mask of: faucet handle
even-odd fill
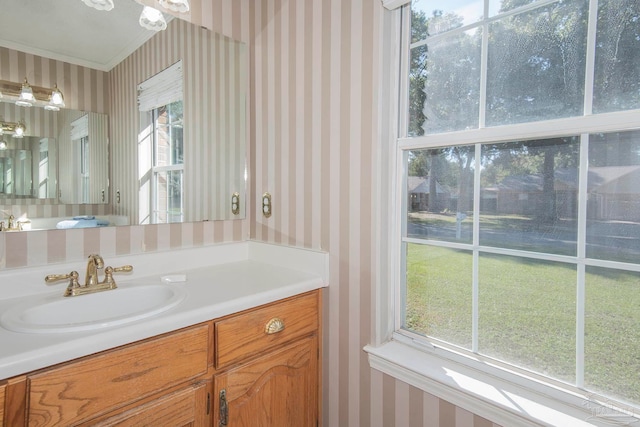
[[[105,268],[104,273],[104,277],[103,284],[108,284],[112,290],[113,289],[116,288],[116,284],[113,278],[113,273],[120,272],[130,272],[133,270],[133,266],[129,265],[126,265],[121,267],[113,267],[109,266]]]
[[[64,296],[68,296],[72,294],[74,289],[81,287],[78,281],[79,275],[78,271],[73,271],[68,274],[58,274],[48,275],[45,277],[45,281],[48,285],[50,283],[67,279],[70,279],[69,284],[65,292]]]

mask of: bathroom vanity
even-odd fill
[[[155,315],[114,326],[81,329],[73,332],[16,332],[0,328],[0,426],[104,425],[207,426],[317,426],[320,416],[322,288],[327,284],[327,254],[250,242],[243,242],[171,254],[171,258],[183,256],[184,268],[148,275],[148,268],[164,264],[161,254],[126,257],[126,262],[140,267],[138,276],[117,276],[119,289],[156,283],[163,277],[186,279],[171,286],[185,286],[186,296],[176,305]],[[0,301],[0,314],[17,301],[35,296],[26,295]]]

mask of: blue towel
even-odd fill
[[[71,219],[76,220],[94,220],[95,218],[95,216],[91,215],[82,215],[78,216],[75,216]]]
[[[109,222],[105,220],[93,219],[94,220],[83,219],[81,220],[64,220],[57,223],[56,228],[59,229],[70,229],[87,228],[107,226],[109,225]]]

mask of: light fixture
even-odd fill
[[[64,98],[62,94],[55,84],[51,92],[49,99],[49,103],[43,107],[47,110],[54,111],[58,111],[62,108],[65,107]]]
[[[13,137],[16,138],[23,138],[24,135],[26,131],[26,129],[25,125],[21,122],[17,124],[14,129],[14,133]]]
[[[163,7],[170,10],[175,12],[184,13],[189,12],[190,8],[188,0],[159,0],[159,4]]]
[[[18,100],[16,101],[16,105],[24,107],[31,107],[35,103],[35,99],[33,91],[26,78],[22,84]]]
[[[158,10],[154,8],[148,6],[144,6],[139,19],[139,22],[141,26],[149,30],[157,31],[166,30],[167,24],[162,13]]]
[[[86,5],[94,8],[98,10],[102,10],[109,11],[113,9],[114,5],[113,0],[82,0]]]
[[[8,81],[0,80],[0,91],[3,99],[8,100],[15,101],[16,105],[25,107],[36,106],[41,106],[52,111],[58,111],[65,106],[64,97],[56,85],[52,88],[41,87],[37,86],[31,86],[25,77],[23,84]]]
[[[0,121],[0,135],[5,134],[12,134],[14,138],[24,138],[26,130],[26,125],[21,121],[17,123],[13,122],[8,122]]]
[[[4,140],[0,141],[0,150],[6,150],[7,148],[7,144]]]

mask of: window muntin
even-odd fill
[[[403,162],[402,244],[400,248],[403,270],[399,279],[399,330],[425,335],[432,343],[496,359],[523,371],[534,372],[608,398],[640,407],[636,381],[639,367],[634,359],[638,342],[638,314],[628,314],[627,301],[635,307],[640,265],[639,221],[629,216],[637,198],[634,191],[623,192],[627,181],[640,189],[640,179],[632,174],[610,186],[595,185],[594,177],[605,174],[604,168],[633,169],[639,141],[637,117],[621,112],[640,108],[636,77],[627,79],[623,90],[600,90],[604,75],[615,75],[617,65],[629,76],[640,74],[639,4],[631,0],[599,1],[598,14],[613,4],[629,13],[621,31],[607,29],[615,20],[587,16],[593,5],[585,1],[504,1],[500,14],[489,12],[489,19],[419,39],[415,35],[427,30],[414,31],[409,58],[413,57],[405,78],[409,95],[404,117],[409,129],[401,129],[400,152]],[[521,102],[496,121],[489,109],[491,86],[491,26],[518,17],[548,18],[546,11],[567,11],[567,19],[581,18],[572,37],[584,52],[572,51],[582,70],[569,77],[576,92],[573,101],[553,114],[537,114],[546,108],[527,109],[530,103],[516,89],[501,95]],[[428,123],[430,105],[429,86],[447,85],[448,80],[429,79],[427,70],[436,69],[437,44],[462,33],[482,38],[478,64],[479,86],[470,86],[465,94],[478,90],[478,125],[460,126],[456,108],[438,117],[438,127]],[[410,178],[416,176],[411,165],[422,151],[426,158],[435,155],[442,161],[451,162],[447,154],[454,147],[464,147],[480,160],[473,168],[473,207],[465,212],[450,202],[448,211],[411,211]],[[538,216],[531,213],[497,233],[491,228],[501,219],[486,214],[492,202],[490,191],[507,178],[548,173],[552,170],[555,216],[550,224],[534,224]],[[611,62],[604,73],[603,33],[611,30],[625,42],[626,58]],[[525,174],[516,170],[517,162],[500,172],[488,160],[495,149],[502,154],[515,152],[518,161],[526,163]],[[534,141],[561,151],[544,168],[544,155],[527,149]],[[431,171],[429,162],[423,178],[452,182],[441,170]],[[434,105],[456,105],[458,98],[440,99],[456,92],[443,90]],[[464,215],[459,238],[450,220],[460,212]],[[608,193],[609,203],[592,193],[595,186]],[[517,200],[525,207],[532,194],[523,191]],[[531,48],[533,64],[547,66]],[[615,112],[594,120],[588,119],[592,113]],[[537,347],[515,339],[532,336]],[[544,97],[545,84],[530,86]],[[597,218],[594,213],[604,211],[619,215]],[[502,322],[491,322],[491,314],[502,313]],[[546,102],[553,107],[557,85]],[[577,131],[580,124],[588,125],[590,134]],[[541,283],[527,284],[526,273]],[[486,133],[484,127],[508,124]],[[454,184],[447,189],[451,193],[461,192]],[[468,145],[476,135],[481,143]],[[558,48],[551,43],[542,52]],[[563,75],[568,71],[564,65],[558,68]],[[437,219],[448,214],[448,222]],[[537,126],[523,125],[533,121]]]

